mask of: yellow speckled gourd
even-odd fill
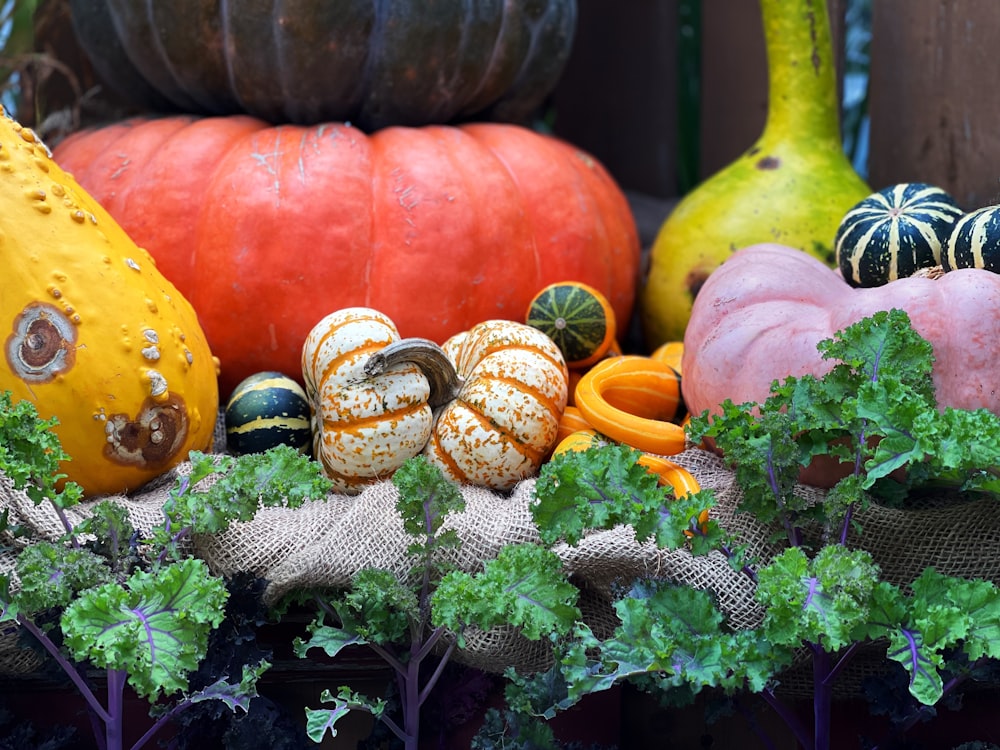
[[[836,260],[833,248],[837,228],[846,211],[872,192],[845,158],[840,134],[836,76],[826,0],[761,0],[768,63],[769,103],[765,130],[748,151],[686,195],[662,224],[651,251],[649,271],[640,294],[640,311],[647,345],[651,350],[664,342],[683,339],[694,298],[707,277],[738,248],[762,242],[776,242],[805,250],[833,267]]]
[[[191,449],[210,450],[218,411],[218,361],[212,355],[193,308],[156,268],[153,260],[51,157],[47,147],[0,108],[0,321],[5,351],[0,370],[0,390],[10,390],[15,400],[31,400],[42,418],[58,418],[55,431],[71,460],[60,469],[90,496],[133,490],[184,460]]]

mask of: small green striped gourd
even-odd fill
[[[835,237],[835,249],[840,270],[846,281],[854,287],[873,287],[913,275],[919,269],[942,265],[942,247],[963,212],[952,197],[942,189],[923,183],[900,183],[871,194],[848,211],[842,220]]]
[[[529,303],[525,319],[527,325],[537,328],[551,338],[562,351],[568,367],[587,367],[605,356],[614,342],[616,334],[616,324],[615,315],[608,299],[598,290],[582,282],[568,281],[550,284],[537,293]]]
[[[259,453],[283,444],[308,453],[312,443],[310,407],[304,390],[294,379],[280,372],[268,371],[250,375],[237,385],[227,402],[224,413],[227,452],[236,454]]]
[[[429,439],[432,426],[432,410],[428,402],[430,386],[423,372],[413,363],[396,363],[377,376],[369,375],[364,368],[372,354],[401,339],[393,321],[381,312],[366,307],[353,307],[335,311],[318,322],[307,336],[302,349],[302,367],[306,394],[313,411],[313,452],[337,490],[346,494],[355,494],[371,483],[388,477],[409,458],[420,453]]]
[[[1000,273],[1000,205],[992,205],[973,210],[964,216],[957,222],[945,244],[942,260],[942,265],[945,271],[963,268],[978,268]]]

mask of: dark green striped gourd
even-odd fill
[[[940,188],[923,183],[900,183],[871,194],[848,211],[842,220],[835,237],[835,249],[840,270],[846,281],[854,287],[872,287],[910,276],[920,269],[942,265],[942,248],[963,211],[949,194]]]
[[[303,388],[293,379],[279,372],[258,372],[241,381],[233,391],[225,408],[226,447],[228,452],[236,454],[259,453],[281,444],[285,444],[304,452],[311,451],[312,441],[310,407]]]
[[[551,338],[560,349],[569,367],[585,367],[605,356],[614,342],[616,334],[616,322],[614,313],[609,301],[600,291],[584,283],[576,281],[551,283],[535,295],[528,305],[525,321],[528,325],[540,330]]]
[[[957,222],[945,244],[942,259],[942,265],[945,271],[963,268],[979,268],[1000,273],[1000,205],[992,205],[973,210],[964,216]]]

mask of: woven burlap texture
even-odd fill
[[[333,494],[295,509],[266,507],[249,522],[235,523],[223,534],[195,537],[190,549],[220,575],[249,572],[267,581],[265,598],[272,605],[291,592],[329,590],[344,587],[358,570],[373,567],[389,570],[404,579],[413,565],[406,552],[408,542],[396,509],[396,488],[385,480],[352,497]],[[575,546],[557,544],[553,549],[582,593],[581,608],[597,635],[608,635],[616,622],[611,604],[616,586],[642,575],[668,579],[715,592],[732,628],[755,627],[763,614],[754,597],[754,586],[748,577],[733,569],[720,552],[696,557],[686,550],[663,551],[650,542],[639,544],[629,527],[591,533]],[[857,517],[864,530],[863,541],[891,583],[906,584],[930,564],[943,573],[1000,582],[1000,504],[986,500],[932,503],[927,507],[903,510],[874,506]],[[446,525],[456,531],[462,543],[447,552],[449,562],[462,570],[476,572],[506,544],[540,541],[529,510],[535,481],[529,478],[507,495],[468,485],[462,488],[467,509],[450,517]],[[766,560],[782,549],[773,542],[775,529],[763,527],[753,516],[736,512],[740,497],[732,474],[717,455],[694,447],[672,458],[691,472],[703,487],[712,489],[717,499],[714,517],[744,545],[751,558]],[[526,672],[547,667],[551,659],[546,644],[529,642],[516,632],[500,629],[470,634],[457,660],[496,673],[511,665]],[[0,510],[10,512],[10,522],[30,526],[42,538],[57,539],[64,527],[50,507],[37,507],[6,480],[0,484]],[[146,530],[160,521],[162,505],[178,474],[189,468],[184,464],[140,491],[111,498],[126,508],[135,527]],[[807,499],[822,500],[823,490],[799,485],[797,491]],[[96,499],[73,509],[71,519],[86,516]],[[18,671],[5,659],[4,644],[0,643],[0,671]],[[2,570],[12,569],[13,552],[0,556]]]

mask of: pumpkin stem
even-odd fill
[[[435,409],[455,399],[460,391],[463,382],[451,360],[440,346],[431,340],[417,337],[412,337],[391,343],[374,353],[365,364],[364,369],[367,375],[374,376],[382,374],[395,365],[401,363],[408,363],[416,365],[428,379],[430,386],[429,405]]]

